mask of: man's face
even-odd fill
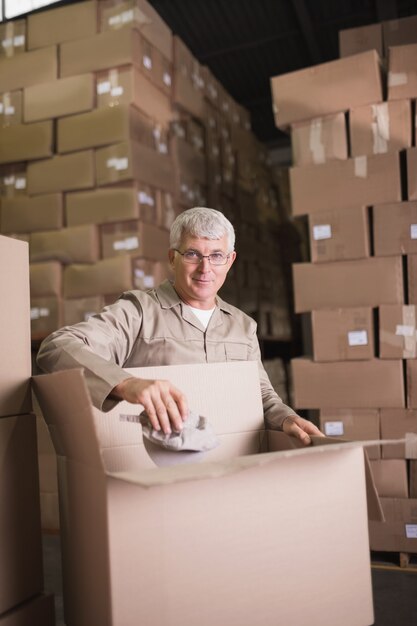
[[[212,265],[206,257],[198,264],[192,264],[185,262],[183,257],[170,248],[169,253],[169,259],[174,272],[174,286],[178,294],[184,302],[196,308],[209,309],[215,307],[215,297],[225,280],[227,273],[236,257],[236,253],[232,251],[226,264],[218,266]],[[194,250],[205,256],[215,252],[221,252],[226,255],[228,254],[228,243],[226,234],[220,239],[213,240],[185,235],[178,249],[183,253],[189,250]]]

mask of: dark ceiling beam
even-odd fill
[[[304,38],[311,58],[312,64],[318,64],[322,62],[322,57],[312,25],[311,18],[307,10],[305,0],[292,0],[292,4]]]
[[[261,45],[266,45],[284,39],[290,39],[296,35],[296,31],[286,31],[273,36],[274,37],[260,38],[249,41],[247,41],[227,47],[217,49],[205,52],[199,51],[198,54],[199,62],[204,63],[218,57],[226,55],[230,53],[239,52],[257,47]]]
[[[376,9],[377,21],[379,22],[387,20],[398,19],[398,9],[396,0],[376,0]]]

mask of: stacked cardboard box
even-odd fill
[[[37,448],[36,441],[36,419],[32,411],[30,391],[31,361],[30,342],[29,259],[27,243],[0,236],[0,263],[2,270],[0,277],[0,287],[4,304],[0,310],[0,343],[1,347],[0,380],[0,497],[2,504],[0,511],[0,623],[15,624],[43,623],[47,626],[54,624],[54,605],[53,596],[43,596],[43,572]]]
[[[389,55],[389,49],[395,46],[399,46],[417,43],[417,15],[412,16],[399,19],[394,19],[370,25],[343,30],[339,32],[339,46],[340,56],[344,57],[375,49],[385,62]]]
[[[417,345],[414,284],[417,253],[417,206],[415,202],[415,149],[412,144],[412,99],[417,96],[417,88],[414,84],[413,59],[417,58],[417,45],[390,48],[388,80],[388,101],[383,101],[384,90],[380,75],[378,58],[375,51],[364,52],[322,65],[272,79],[277,125],[290,129],[295,162],[290,172],[292,211],[295,216],[307,215],[312,262],[293,265],[295,312],[308,313],[311,324],[311,356],[293,360],[294,402],[299,409],[320,409],[320,426],[327,435],[357,439],[404,438],[407,432],[417,432],[414,410],[417,406],[413,391],[416,385]],[[373,475],[383,502],[387,522],[371,523],[371,547],[375,549],[417,552],[414,530],[415,461],[409,459],[416,454],[400,445],[391,449],[375,446],[370,451]],[[405,539],[395,542],[395,535],[402,523]],[[401,188],[408,170],[408,190]],[[308,89],[309,100],[302,97]]]

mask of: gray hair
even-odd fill
[[[170,248],[179,248],[184,234],[188,234],[195,237],[216,240],[221,238],[226,234],[228,241],[228,253],[233,252],[235,243],[235,233],[234,228],[230,221],[221,212],[214,209],[203,207],[196,207],[184,211],[177,217],[171,227],[170,234]]]

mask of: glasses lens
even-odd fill
[[[226,263],[228,257],[225,255],[221,253],[211,253],[213,254],[209,255],[209,260],[211,264],[216,265],[222,265]]]

